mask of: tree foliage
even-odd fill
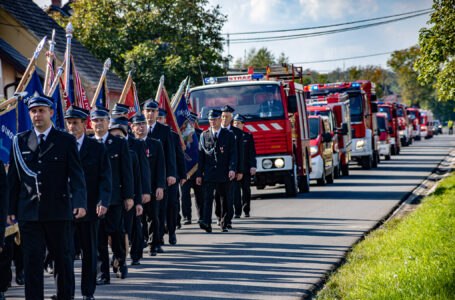
[[[171,91],[175,91],[183,78],[189,75],[195,84],[201,84],[201,71],[204,75],[218,75],[224,72],[223,65],[226,59],[222,57],[223,41],[221,30],[226,18],[220,11],[219,6],[208,8],[209,0],[184,0],[180,1],[162,0],[106,0],[102,1],[78,0],[71,5],[75,13],[67,20],[60,17],[59,21],[62,26],[71,21],[75,29],[74,36],[98,58],[103,61],[109,57],[113,60],[111,69],[121,77],[125,78],[134,61],[136,68],[134,79],[137,84],[138,91],[141,101],[146,98],[153,97],[161,75],[165,75],[165,85]]]
[[[260,68],[265,69],[268,65],[288,63],[289,59],[284,52],[280,53],[280,56],[276,59],[273,53],[265,47],[263,47],[258,50],[255,48],[251,48],[244,59],[239,58],[235,61],[234,66],[237,69],[245,69],[249,67]]]
[[[419,39],[419,43],[421,51],[421,55],[414,65],[419,74],[418,79],[422,84],[432,84],[434,83],[439,99],[444,100],[455,100],[455,62],[454,58],[455,54],[455,0],[434,0],[433,8],[434,10],[428,23],[431,27],[427,28],[425,27],[420,30]]]

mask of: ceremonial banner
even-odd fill
[[[95,106],[101,106],[107,108],[109,108],[109,99],[108,94],[107,83],[105,79],[104,79],[101,85],[101,88],[99,93],[97,97],[95,102]]]
[[[8,111],[0,113],[0,158],[5,164],[9,164],[9,155],[13,139],[17,132],[16,115],[16,107]]]
[[[27,94],[27,96],[17,103],[17,107],[18,115],[17,113],[18,129],[18,133],[26,131],[32,128],[32,123],[29,114],[28,108],[25,103],[30,99],[37,95],[43,95],[43,91],[41,83],[39,76],[35,70],[32,75],[30,80],[24,90]]]
[[[61,130],[65,129],[64,122],[64,112],[61,97],[61,93],[60,84],[58,84],[52,96],[54,100],[53,106],[54,112],[54,114],[52,118],[52,122],[54,123],[55,127]]]
[[[137,94],[136,87],[134,82],[133,81],[128,92],[126,96],[125,102],[124,104],[128,105],[129,109],[128,118],[130,118],[136,114],[136,113],[141,112],[140,106]]]
[[[68,78],[64,81],[69,83],[69,88],[63,90],[68,90],[68,94],[66,96],[71,104],[75,103],[74,104],[85,109],[90,110],[90,104],[87,97],[84,89],[81,82],[80,77],[73,60],[73,56],[70,56],[70,61],[69,74],[65,74],[65,78]]]

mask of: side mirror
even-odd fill
[[[332,141],[332,137],[331,133],[327,132],[325,133],[323,133],[322,136],[322,142],[327,143],[327,142],[331,142]]]
[[[347,135],[348,133],[348,124],[346,123],[342,123],[341,130],[341,134],[343,135]]]
[[[388,128],[388,133],[391,134],[393,134],[393,128],[391,127]]]
[[[296,95],[289,95],[288,98],[288,103],[287,110],[288,108],[288,113],[296,113],[297,111],[297,100]]]
[[[378,107],[376,102],[372,102],[371,105],[371,109],[372,113],[377,113],[378,111]]]

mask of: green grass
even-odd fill
[[[316,299],[455,299],[455,174],[442,181],[433,194],[425,198],[417,210],[401,219],[396,219],[386,223],[383,227],[370,233],[363,241],[356,245],[348,255],[345,264],[332,274],[324,287],[318,294]]]

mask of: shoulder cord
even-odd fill
[[[35,180],[35,184],[37,192],[38,201],[40,200],[40,196],[38,180],[37,174],[30,169],[28,167],[22,157],[18,142],[18,139],[16,135],[13,140],[13,152],[15,160],[16,167],[18,174],[20,180],[20,171],[18,165],[18,161],[21,168],[27,176],[33,177]]]

